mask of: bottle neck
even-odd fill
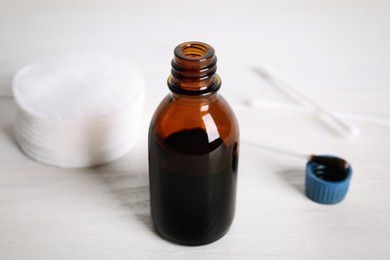
[[[168,86],[172,92],[179,94],[190,95],[194,96],[207,94],[218,91],[221,85],[221,81],[219,77],[216,73],[217,67],[216,65],[217,61],[213,47],[207,44],[199,42],[186,42],[177,46],[174,51],[174,57],[171,63],[172,67],[170,76],[168,79]]]

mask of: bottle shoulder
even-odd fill
[[[238,139],[239,131],[237,121],[233,111],[229,104],[219,93],[212,96],[198,97],[179,96],[179,97],[169,94],[161,101],[155,112],[151,121],[149,133],[154,135],[159,138],[165,138],[174,133],[180,131],[199,128],[204,130],[209,135],[211,140],[220,137],[225,140],[226,138],[229,142],[236,142]]]

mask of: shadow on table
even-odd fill
[[[109,187],[111,192],[119,199],[122,204],[132,212],[141,223],[148,227],[151,231],[155,232],[153,226],[150,213],[149,185],[148,172],[147,167],[140,168],[138,164],[136,168],[140,170],[132,169],[127,163],[125,164],[121,163],[122,159],[109,164],[91,168],[94,174],[95,174]],[[133,165],[138,163],[133,161]]]
[[[4,136],[11,142],[15,144],[16,144],[15,134],[14,125],[10,124],[8,125],[6,125],[1,128],[1,132],[3,132]]]
[[[304,168],[294,168],[290,169],[287,169],[276,173],[284,179],[287,183],[304,196],[305,196],[305,172]]]

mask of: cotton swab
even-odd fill
[[[349,163],[345,160],[339,157],[328,155],[316,155],[310,154],[312,155],[282,149],[268,146],[256,143],[244,141],[241,141],[241,144],[250,146],[263,150],[281,154],[301,159],[305,159],[311,162],[319,163],[320,164],[328,167],[332,167],[334,169],[343,171],[347,169],[349,167]]]
[[[360,133],[360,128],[353,124],[347,121],[340,118],[332,112],[327,109],[323,107],[313,100],[286,82],[275,76],[274,77],[275,73],[271,72],[270,68],[255,68],[256,72],[271,84],[278,89],[286,94],[299,103],[308,106],[312,107],[317,115],[324,117],[329,120],[326,121],[333,124],[330,124],[345,135],[357,137]]]
[[[264,99],[254,98],[255,99],[248,100],[247,104],[253,108],[258,108],[274,110],[279,111],[289,111],[304,114],[312,114],[316,112],[313,108],[305,106],[300,106],[288,104],[274,100],[268,100]],[[390,119],[382,117],[365,115],[354,113],[334,112],[338,117],[347,118],[351,120],[355,120],[361,122],[373,124],[385,127],[390,127]]]

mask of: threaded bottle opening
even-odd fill
[[[192,43],[190,43],[182,47],[181,51],[186,57],[193,58],[200,58],[206,54],[208,49],[206,45],[202,44]]]
[[[174,51],[174,57],[171,64],[172,65],[171,76],[168,82],[168,85],[172,91],[179,92],[191,92],[190,94],[200,93],[199,91],[206,93],[219,88],[219,85],[216,89],[215,83],[220,85],[220,80],[216,80],[217,60],[214,48],[206,43],[198,42],[186,42],[177,46]]]

